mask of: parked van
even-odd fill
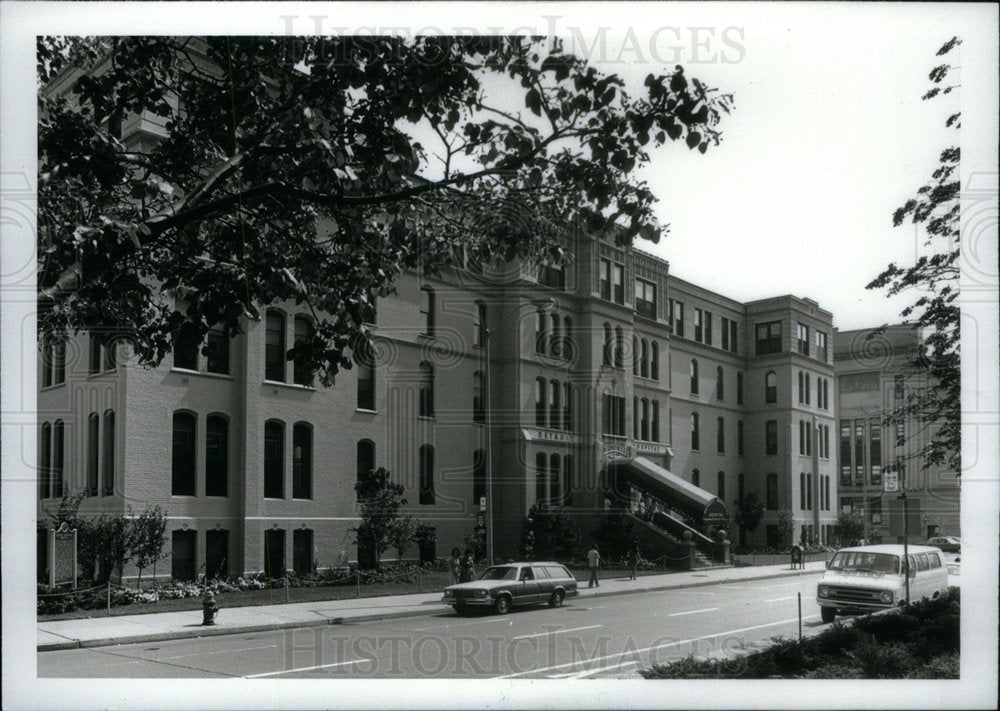
[[[904,545],[873,545],[844,548],[838,551],[827,564],[827,570],[817,587],[817,602],[821,607],[822,620],[826,623],[832,622],[837,614],[878,611],[907,603],[907,593],[905,572],[909,571],[909,599],[916,600],[937,596],[948,589],[948,567],[939,548],[924,546],[908,546],[909,564],[904,563]]]

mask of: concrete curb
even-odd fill
[[[37,651],[42,652],[151,642],[281,630],[286,629],[314,627],[399,618],[425,616],[441,610],[421,609],[394,612],[332,617],[322,619],[252,625],[228,628],[219,626],[201,627],[195,629],[137,635],[125,637],[116,637],[38,644]],[[784,572],[733,580],[710,580],[673,584],[667,584],[610,591],[592,591],[585,595],[578,594],[574,600],[581,600],[591,597],[603,597],[706,586],[807,575],[817,575],[826,571],[790,570]]]

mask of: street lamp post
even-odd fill
[[[492,565],[494,561],[493,530],[493,481],[492,401],[492,373],[490,353],[491,335],[513,316],[525,308],[532,307],[546,312],[554,306],[554,301],[550,298],[533,300],[516,306],[499,320],[494,328],[484,327],[484,372],[486,383],[485,395],[486,457],[486,547],[487,565]]]

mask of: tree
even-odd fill
[[[605,514],[602,518],[598,527],[593,531],[594,539],[598,543],[602,557],[615,558],[623,558],[627,555],[629,548],[636,537],[634,519],[630,516],[621,512],[612,511]]]
[[[532,506],[522,525],[522,535],[521,554],[530,559],[562,558],[567,559],[578,552],[582,536],[578,525],[575,521],[560,510]]]
[[[911,366],[929,376],[926,387],[913,388],[887,415],[886,422],[890,425],[913,418],[928,425],[929,435],[917,454],[924,462],[924,467],[944,464],[959,475],[961,470],[960,314],[957,299],[958,295],[960,236],[960,147],[954,144],[941,152],[938,166],[927,183],[917,190],[917,195],[893,213],[893,224],[898,227],[908,219],[915,225],[922,225],[926,236],[925,246],[932,254],[920,256],[913,265],[903,266],[892,263],[868,285],[867,289],[886,288],[889,297],[910,289],[918,289],[921,295],[901,312],[905,323],[913,325],[923,336],[921,345],[911,361]],[[926,100],[950,93],[959,86],[945,82],[953,67],[946,63],[935,67],[928,76],[934,85],[922,98]],[[962,43],[954,36],[938,50],[937,56],[944,56]],[[946,118],[945,126],[958,130],[961,125],[959,111]],[[873,333],[871,338],[884,330],[884,326]]]
[[[792,512],[788,509],[782,509],[778,511],[777,528],[778,539],[783,546],[792,544],[792,537],[794,526],[794,520]]]
[[[391,481],[389,472],[381,467],[361,476],[355,486],[360,512],[361,523],[355,528],[349,529],[356,534],[360,565],[363,551],[368,551],[373,557],[372,565],[376,570],[382,556],[393,543],[393,534],[399,518],[399,510],[408,503],[403,494],[405,490],[402,484]]]
[[[850,545],[865,538],[866,532],[865,519],[864,515],[861,511],[853,510],[851,511],[842,511],[838,512],[837,523],[837,530],[839,539],[842,544]]]
[[[749,531],[752,537],[753,533],[765,514],[765,506],[760,500],[758,493],[755,491],[738,498],[735,502],[736,506],[734,514],[735,522],[740,527],[741,541],[742,544],[742,534],[743,530]]]
[[[409,546],[414,541],[418,526],[418,522],[410,515],[406,515],[399,518],[395,523],[390,533],[391,542],[397,553],[399,562],[402,562],[405,553]]]
[[[432,273],[451,263],[459,247],[476,263],[497,259],[568,261],[561,239],[572,228],[628,243],[637,237],[657,241],[663,230],[654,214],[655,196],[636,175],[655,147],[678,140],[703,153],[720,139],[720,117],[731,110],[733,98],[686,76],[681,67],[646,77],[641,97],[632,98],[618,75],[605,75],[543,38],[511,37],[162,37],[40,38],[37,45],[40,91],[39,153],[39,328],[41,338],[87,328],[130,343],[139,363],[158,364],[179,336],[200,340],[216,324],[236,335],[269,304],[291,300],[313,312],[314,333],[292,346],[287,355],[330,382],[340,367],[351,367],[350,350],[367,347],[375,300],[390,294],[401,271],[419,267]],[[163,135],[158,139],[120,140],[120,127],[141,114]]]
[[[131,520],[132,534],[131,539],[132,547],[130,559],[138,569],[137,588],[141,586],[141,576],[144,569],[154,564],[166,555],[163,550],[165,542],[166,518],[159,506],[147,506],[139,515]]]

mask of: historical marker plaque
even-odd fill
[[[74,589],[77,584],[77,529],[69,529],[67,524],[63,522],[58,529],[49,529],[50,564],[49,569],[49,585],[71,584]]]

